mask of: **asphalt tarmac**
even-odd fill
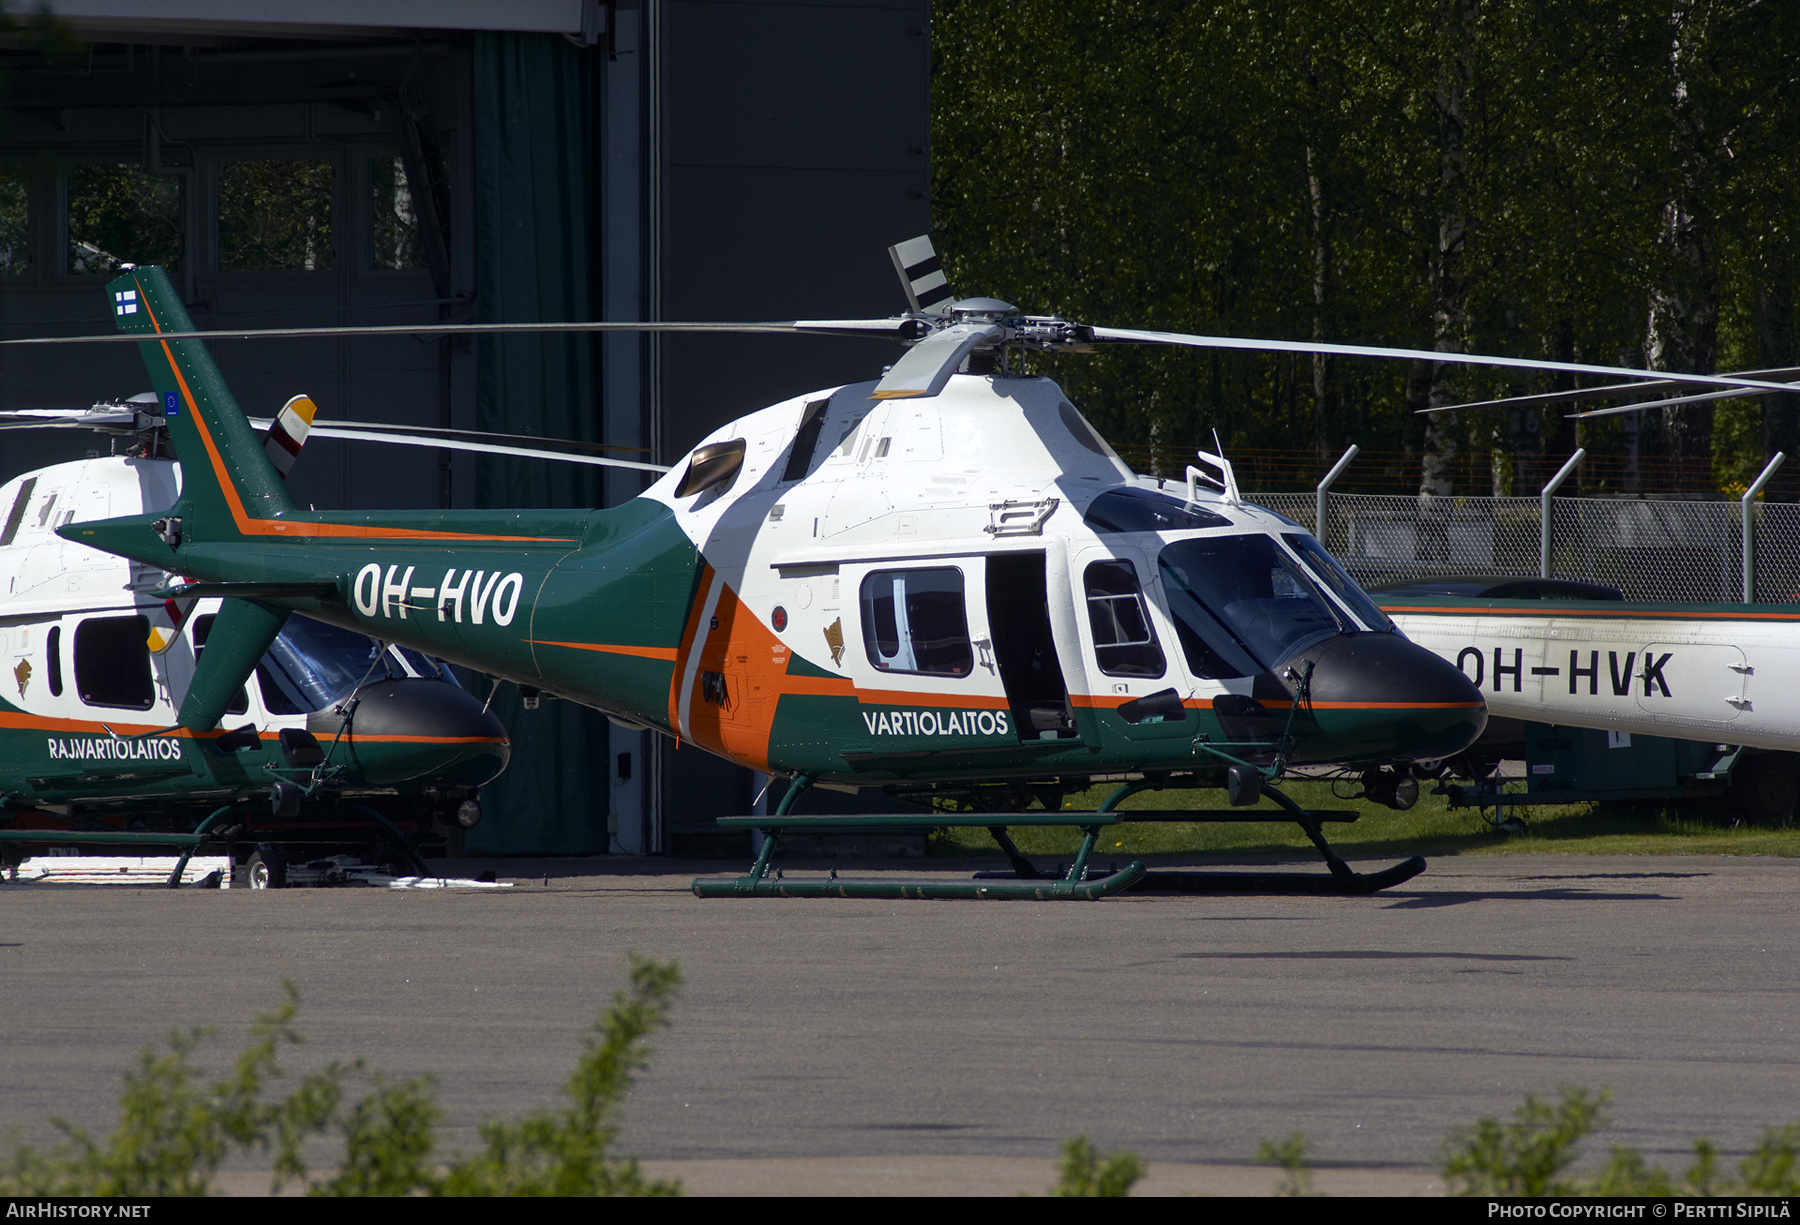
[[[735,864],[637,860],[446,862],[459,875],[494,867],[513,889],[401,893],[367,888],[214,891],[67,885],[0,885],[0,1130],[38,1144],[53,1139],[52,1114],[102,1133],[112,1125],[122,1069],[172,1028],[218,1026],[209,1057],[219,1070],[246,1038],[245,1022],[279,1002],[284,977],[299,985],[306,1045],[284,1057],[290,1073],[360,1056],[392,1075],[434,1074],[447,1116],[445,1148],[473,1148],[478,1119],[554,1102],[586,1029],[625,978],[628,951],[679,962],[687,986],[625,1113],[624,1148],[699,1192],[809,1193],[1043,1190],[1062,1139],[1076,1135],[1141,1153],[1162,1190],[1266,1191],[1275,1172],[1246,1167],[1261,1140],[1303,1132],[1327,1189],[1430,1193],[1445,1133],[1564,1084],[1612,1089],[1611,1125],[1586,1146],[1594,1160],[1619,1143],[1681,1169],[1693,1138],[1710,1135],[1732,1156],[1747,1150],[1763,1127],[1800,1117],[1800,859],[1542,856],[1447,859],[1387,894],[1360,898],[1127,895],[1092,903],[695,899],[688,880],[742,869]],[[842,873],[919,876],[926,868],[841,863]]]

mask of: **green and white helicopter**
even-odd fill
[[[381,328],[197,333],[161,269],[130,267],[108,285],[119,337],[139,344],[185,479],[169,512],[130,514],[60,527],[64,538],[189,578],[163,595],[223,600],[177,720],[184,734],[209,734],[293,614],[394,643],[596,709],[792,781],[778,817],[811,787],[880,788],[931,810],[930,818],[1003,826],[1056,818],[1062,797],[1108,777],[1125,779],[1096,821],[1129,792],[1163,786],[1225,786],[1236,807],[1268,794],[1310,833],[1342,889],[1378,888],[1421,870],[1422,859],[1359,877],[1327,848],[1315,817],[1268,785],[1290,767],[1335,762],[1364,772],[1369,794],[1404,805],[1407,763],[1453,756],[1482,732],[1483,696],[1453,665],[1407,640],[1308,532],[1241,497],[1228,460],[1204,451],[1179,485],[1133,474],[1050,379],[1013,373],[1020,350],[1083,351],[1124,342],[1325,352],[1565,369],[1551,362],[1120,330],[1026,315],[993,298],[953,301],[925,239],[892,249],[912,310],[890,319],[731,324],[599,323],[399,326],[396,332],[661,330],[886,336],[911,346],[879,380],[802,394],[724,425],[638,497],[612,509],[316,512],[297,507],[205,348],[208,335],[325,335]],[[766,859],[735,891],[801,892],[766,877]],[[1054,896],[1083,896],[1079,860]],[[1138,879],[1136,864],[1096,888],[1101,893]]]
[[[252,885],[281,884],[288,847],[297,841],[349,846],[367,842],[371,820],[393,837],[388,855],[399,865],[418,836],[453,836],[481,819],[476,789],[504,769],[511,749],[503,725],[445,671],[422,655],[307,617],[290,618],[234,693],[214,728],[180,728],[175,720],[220,612],[220,601],[155,595],[174,579],[169,572],[69,542],[56,531],[92,519],[167,511],[180,500],[181,471],[170,455],[154,394],[79,411],[31,410],[0,414],[0,429],[73,428],[106,434],[127,452],[54,465],[0,484],[0,615],[0,837],[11,843],[157,845],[172,834],[197,847],[209,832],[249,848]],[[283,475],[306,438],[314,406],[297,396],[270,425],[266,446]]]

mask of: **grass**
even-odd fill
[[[1325,836],[1340,853],[1352,858],[1400,858],[1413,854],[1436,856],[1480,854],[1667,854],[1800,856],[1800,828],[1729,827],[1721,820],[1618,805],[1585,804],[1506,809],[1506,816],[1524,821],[1524,833],[1499,833],[1491,825],[1492,810],[1449,809],[1447,797],[1431,794],[1434,784],[1424,784],[1418,804],[1400,813],[1353,797],[1361,788],[1355,781],[1289,780],[1282,789],[1304,807],[1359,811],[1357,822],[1324,826]],[[1268,823],[1123,823],[1104,832],[1095,852],[1102,863],[1123,857],[1211,855],[1279,859],[1317,855],[1302,830],[1265,800],[1273,819]],[[1225,806],[1222,791],[1144,791],[1126,800],[1121,810],[1213,808]],[[1010,834],[1026,854],[1069,855],[1077,849],[1082,835],[1075,829],[1034,828],[1020,824]],[[932,837],[931,854],[949,857],[1000,854],[984,828],[941,829]],[[1094,809],[1115,787],[1110,783],[1064,800],[1068,809]]]

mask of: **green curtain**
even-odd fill
[[[598,148],[592,121],[592,55],[554,34],[479,34],[473,57],[476,319],[487,323],[592,319],[591,213],[595,204],[589,165]],[[569,703],[546,700],[537,711],[523,711],[515,687],[503,685],[492,704],[511,734],[514,754],[507,772],[484,791],[485,820],[467,839],[470,852],[488,854],[580,854],[607,849],[606,816],[611,793],[606,719],[598,713]],[[477,424],[481,430],[597,441],[600,421],[594,344],[588,335],[483,337],[477,340]],[[476,468],[476,504],[485,507],[598,507],[601,493],[594,467],[483,456]]]

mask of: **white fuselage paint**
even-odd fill
[[[1620,604],[1618,611],[1574,615],[1539,602],[1506,602],[1507,612],[1410,613],[1397,606],[1387,610],[1406,635],[1456,665],[1478,686],[1494,715],[1544,723],[1737,744],[1764,749],[1800,751],[1800,638],[1800,620],[1757,620],[1755,614],[1775,610],[1746,606],[1741,620],[1710,605],[1685,618],[1669,605],[1655,606],[1655,613]]]

